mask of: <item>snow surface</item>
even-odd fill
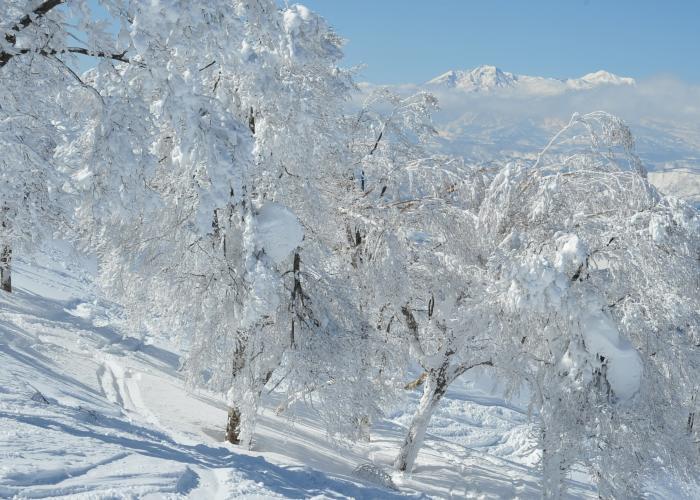
[[[504,400],[485,370],[455,384],[437,411],[412,475],[394,474],[390,467],[420,394],[415,391],[388,419],[373,426],[371,442],[353,445],[330,441],[311,410],[301,406],[292,408],[293,420],[275,414],[279,396],[269,393],[256,433],[254,450],[246,451],[223,442],[226,408],[219,397],[186,389],[179,371],[179,351],[162,341],[138,340],[119,330],[119,309],[92,294],[90,284],[75,267],[43,258],[36,263],[19,262],[15,270],[15,294],[0,294],[0,497],[141,498],[393,498],[403,497],[468,498],[539,498],[541,485],[531,423],[520,405]],[[596,495],[585,474],[577,472],[571,480],[571,498],[592,498]]]
[[[413,474],[395,474],[390,467],[421,393],[412,391],[387,420],[374,424],[370,443],[352,444],[330,441],[312,411],[302,406],[292,407],[292,420],[276,415],[279,396],[268,394],[251,452],[224,443],[225,406],[221,397],[186,389],[179,371],[180,359],[177,348],[162,341],[134,339],[119,329],[119,309],[92,294],[89,279],[68,254],[58,252],[30,264],[20,261],[15,267],[15,293],[0,293],[0,497],[37,498],[328,498],[540,498],[540,485],[533,425],[525,412],[526,401],[507,401],[487,370],[476,370],[454,384],[435,413]],[[697,498],[698,491],[686,491],[667,477],[649,486],[649,498]],[[570,480],[570,498],[596,498],[587,474],[575,469]]]

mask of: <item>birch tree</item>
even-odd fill
[[[479,177],[459,160],[434,154],[430,151],[435,132],[431,124],[431,114],[437,105],[435,99],[427,93],[404,97],[380,89],[369,97],[357,115],[357,135],[352,144],[360,157],[354,175],[358,196],[356,201],[347,204],[354,226],[348,228],[352,264],[363,286],[360,300],[364,301],[363,310],[376,320],[374,335],[393,347],[393,364],[404,363],[400,374],[403,378],[415,362],[423,373],[420,379],[424,393],[393,465],[400,471],[411,472],[432,414],[452,382],[471,368],[492,365],[484,324],[485,311],[479,304],[478,287],[483,287],[483,269],[476,265],[475,256],[465,241],[473,237],[476,220],[473,214],[479,202],[478,193],[472,181]]]

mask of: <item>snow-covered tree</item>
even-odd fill
[[[428,143],[435,99],[427,94],[402,97],[380,89],[353,115],[346,108],[354,86],[350,74],[338,68],[343,43],[322,18],[300,5],[281,7],[275,0],[151,1],[106,0],[97,2],[109,20],[98,21],[85,0],[4,1],[0,53],[0,282],[9,291],[11,257],[59,229],[99,258],[100,285],[129,311],[134,327],[169,333],[183,341],[188,352],[186,369],[192,383],[226,394],[230,408],[228,439],[251,446],[258,407],[265,387],[287,389],[281,410],[300,400],[312,400],[329,429],[355,438],[366,437],[367,425],[383,414],[415,363],[423,373],[423,396],[395,463],[398,470],[411,471],[432,413],[452,381],[474,366],[492,366],[514,390],[527,385],[541,433],[546,496],[561,496],[567,470],[579,461],[593,470],[603,496],[633,496],[644,479],[660,467],[689,472],[698,462],[693,436],[699,376],[700,224],[696,210],[653,190],[634,151],[631,133],[620,121],[601,112],[573,118],[531,165],[515,163],[491,174],[435,154]],[[79,77],[74,56],[93,57],[98,66]]]
[[[574,117],[531,166],[517,163],[493,174],[435,159],[404,164],[405,173],[389,168],[399,188],[384,180],[379,193],[402,193],[379,208],[400,207],[393,215],[373,218],[379,245],[364,237],[375,253],[373,298],[380,326],[410,346],[410,355],[423,367],[424,394],[395,465],[401,470],[411,469],[433,409],[451,381],[469,367],[492,364],[513,391],[527,385],[533,395],[532,409],[542,426],[546,494],[555,497],[562,491],[564,474],[575,461],[588,465],[598,479],[602,495],[632,493],[660,461],[671,469],[692,471],[696,460],[687,424],[698,383],[698,213],[681,202],[661,196],[649,184],[639,159],[634,155],[632,134],[620,121],[602,112]],[[682,454],[671,443],[681,441]]]
[[[31,101],[27,101],[25,82],[15,80],[9,65],[0,70],[0,147],[3,153],[0,159],[0,271],[2,277],[2,290],[11,291],[11,263],[13,252],[31,252],[45,236],[49,235],[62,224],[61,215],[65,213],[56,192],[61,187],[62,177],[53,160],[53,153],[57,134],[52,119],[63,110],[57,110],[55,103],[56,93],[46,85],[50,79],[35,82],[36,96]],[[52,68],[46,68],[52,73]]]
[[[475,232],[476,218],[474,214],[479,199],[472,181],[478,177],[460,161],[431,153],[431,140],[435,133],[429,118],[437,103],[428,93],[402,97],[381,89],[370,95],[359,112],[353,147],[361,158],[354,173],[358,190],[357,200],[345,204],[354,224],[348,228],[352,264],[362,291],[358,298],[376,326],[372,334],[393,347],[391,364],[403,364],[397,375],[401,379],[415,362],[423,372],[420,379],[424,392],[395,463],[397,470],[411,471],[432,414],[451,383],[472,367],[492,364],[488,348],[478,287],[483,287],[483,267],[478,266],[468,242]],[[404,386],[391,383],[391,388]]]
[[[129,162],[114,164],[114,154],[105,155],[105,161],[91,162],[81,190],[99,195],[84,198],[82,227],[89,227],[88,234],[99,235],[90,247],[100,255],[102,284],[127,307],[136,328],[146,326],[170,332],[190,345],[189,371],[193,382],[207,383],[211,388],[229,390],[232,370],[240,360],[237,354],[250,353],[266,334],[266,327],[277,306],[283,285],[275,260],[291,259],[291,250],[300,243],[302,233],[294,215],[282,205],[267,204],[257,187],[268,171],[255,165],[255,119],[243,101],[248,91],[264,92],[258,85],[244,90],[239,80],[257,79],[264,66],[247,45],[264,35],[252,31],[269,27],[243,17],[251,10],[277,12],[273,2],[213,2],[203,6],[177,1],[156,4],[132,2],[125,11],[113,11],[121,26],[120,39],[132,56],[129,64],[99,65],[89,77],[114,112],[122,114],[130,126],[112,130],[98,127],[90,140],[103,142],[104,147],[132,152]],[[277,240],[266,240],[265,223],[287,225],[289,241],[280,235]],[[246,397],[254,399],[261,379],[235,380]],[[274,67],[261,80],[274,79]]]
[[[493,334],[499,350],[495,363],[514,380],[522,380],[531,389],[533,409],[541,422],[545,496],[558,498],[564,490],[563,478],[574,463],[583,463],[593,471],[602,497],[636,496],[645,479],[664,469],[690,472],[697,469],[697,448],[688,434],[687,420],[700,375],[698,359],[700,220],[696,211],[678,200],[661,196],[648,182],[643,168],[634,153],[632,135],[622,122],[602,112],[583,116],[575,115],[568,126],[557,135],[532,166],[511,164],[498,173],[488,186],[479,213],[480,246],[488,267],[489,293],[486,299],[498,312]]]
[[[275,2],[215,2],[200,6],[175,1],[155,4],[132,2],[126,10],[110,10],[120,25],[119,46],[129,54],[129,62],[104,62],[86,77],[102,104],[87,111],[83,119],[95,125],[90,132],[62,148],[66,163],[85,166],[78,185],[84,195],[77,214],[89,248],[100,255],[102,283],[113,296],[126,305],[136,323],[147,322],[150,327],[173,332],[188,344],[187,367],[191,382],[226,393],[232,409],[229,438],[250,446],[260,396],[266,384],[283,380],[291,401],[307,394],[334,402],[319,406],[329,426],[350,434],[364,416],[378,412],[366,407],[356,416],[355,394],[371,392],[369,378],[357,375],[370,363],[363,358],[366,322],[357,311],[343,266],[350,266],[332,251],[346,237],[337,197],[348,191],[348,154],[343,109],[352,85],[349,75],[336,67],[341,43],[321,18],[299,5],[280,10]],[[104,151],[100,158],[81,156],[84,151]],[[102,120],[106,113],[118,119]]]
[[[10,265],[13,254],[33,252],[43,238],[59,233],[64,235],[69,232],[68,223],[72,213],[72,199],[65,187],[71,180],[71,170],[57,156],[57,150],[83,132],[87,128],[77,110],[85,104],[93,106],[94,92],[74,71],[74,55],[79,54],[110,59],[126,60],[123,53],[119,54],[114,50],[114,36],[109,33],[105,22],[96,22],[86,2],[7,0],[0,9],[0,142],[2,150],[0,177],[0,269],[3,290],[11,291]]]

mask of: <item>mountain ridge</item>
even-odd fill
[[[429,87],[443,87],[461,90],[467,92],[492,92],[505,89],[518,88],[524,88],[535,93],[555,93],[573,90],[585,90],[607,85],[627,85],[634,86],[637,82],[631,77],[622,77],[604,70],[589,73],[577,78],[559,79],[549,77],[522,75],[504,71],[494,65],[483,65],[469,70],[450,70],[426,82],[425,85]]]

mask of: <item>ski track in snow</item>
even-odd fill
[[[119,405],[120,406],[124,406],[124,401],[116,378],[113,370],[108,363],[104,362],[98,367],[97,374],[102,391],[107,399],[111,402]]]
[[[241,498],[395,498],[402,497],[469,498],[539,498],[539,477],[533,458],[527,418],[518,407],[479,389],[479,381],[468,381],[449,394],[436,414],[412,475],[391,474],[399,492],[366,482],[352,474],[357,465],[370,462],[391,473],[391,465],[418,394],[410,394],[406,405],[391,418],[374,426],[371,442],[347,446],[331,444],[309,410],[299,408],[293,423],[273,413],[278,399],[272,394],[257,426],[253,452],[238,449],[222,441],[227,408],[209,394],[187,391],[178,370],[178,357],[169,345],[150,344],[120,335],[103,316],[108,306],[98,306],[84,285],[68,273],[18,264],[15,294],[0,294],[0,497],[37,498],[187,498],[212,499]],[[571,484],[571,498],[592,498],[597,495],[582,473]]]

